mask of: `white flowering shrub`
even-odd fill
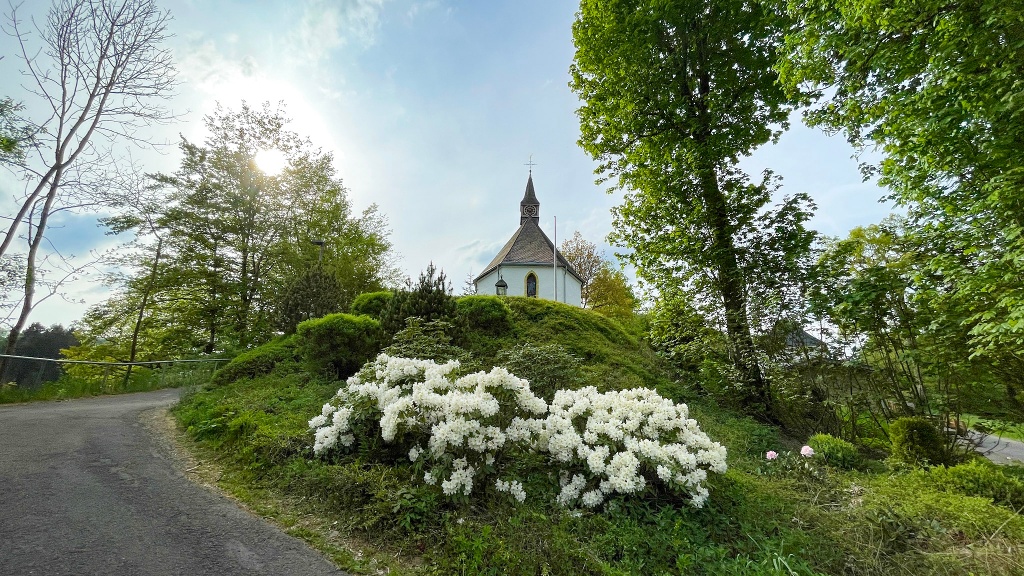
[[[673,490],[688,493],[695,507],[701,507],[709,494],[702,484],[709,470],[720,473],[726,472],[726,449],[701,431],[695,420],[689,418],[687,405],[674,403],[645,388],[600,393],[593,386],[578,390],[561,390],[555,393],[538,447],[550,454],[551,459],[559,465],[562,489],[556,500],[563,505],[581,504],[586,507],[596,507],[612,494],[634,494],[646,489],[648,481],[659,481]]]
[[[315,432],[314,452],[319,454],[338,445],[349,447],[355,442],[353,422],[367,414],[377,419],[380,437],[386,442],[401,442],[410,445],[409,459],[425,470],[424,481],[430,484],[440,483],[442,491],[449,496],[467,496],[472,492],[476,476],[497,471],[496,457],[530,447],[532,440],[542,427],[542,421],[535,418],[546,413],[547,404],[531,392],[528,382],[512,375],[501,367],[456,378],[451,375],[460,366],[456,360],[440,365],[432,361],[393,357],[382,354],[358,374],[350,378],[332,401],[325,404],[321,414],[310,420],[309,425]],[[514,497],[523,491],[520,484],[517,490],[504,489]]]
[[[612,494],[637,494],[653,481],[689,495],[694,506],[701,507],[709,494],[702,484],[708,471],[725,472],[726,448],[708,438],[688,416],[687,406],[663,398],[649,388],[601,393],[592,387],[557,391],[550,406],[531,392],[529,383],[500,367],[455,378],[458,361],[442,363],[381,355],[351,378],[308,424],[315,434],[314,451],[317,455],[341,447],[352,447],[356,441],[377,434],[386,442],[409,446],[408,457],[428,485],[437,485],[449,497],[466,497],[492,477],[494,489],[522,503],[527,495],[521,481],[503,477],[503,464],[530,450],[547,456],[562,481],[557,501],[564,506],[596,507]]]

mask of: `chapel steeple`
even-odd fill
[[[532,179],[532,170],[526,186],[524,197],[520,204],[521,218],[520,225],[525,224],[530,218],[535,221],[539,221],[539,210],[540,204],[536,196]]]

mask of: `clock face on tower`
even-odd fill
[[[524,216],[533,217],[537,215],[537,206],[533,205],[526,205],[523,209]]]

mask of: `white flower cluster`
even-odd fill
[[[352,443],[351,424],[352,406],[372,406],[379,419],[380,435],[386,442],[393,442],[400,436],[408,440],[427,442],[414,444],[409,452],[409,461],[429,463],[434,467],[424,475],[424,481],[430,484],[439,483],[445,495],[470,495],[474,478],[482,468],[493,465],[498,452],[516,443],[526,449],[542,426],[535,417],[547,412],[547,404],[531,392],[528,382],[500,367],[452,379],[451,374],[460,365],[456,360],[441,365],[431,361],[392,357],[382,353],[373,363],[347,381],[346,386],[338,391],[335,400],[342,408],[336,408],[329,403],[324,408],[325,415],[331,410],[346,414],[328,423],[326,416],[310,419],[309,426],[316,431],[315,453],[320,454],[338,444],[349,447]],[[513,497],[526,499],[520,484],[518,490],[507,490]]]
[[[520,481],[506,481],[499,479],[495,481],[495,486],[498,491],[509,493],[516,500],[521,503],[525,501],[526,493]]]
[[[548,454],[559,469],[562,489],[556,500],[564,506],[598,507],[611,493],[630,494],[642,491],[652,480],[689,493],[695,506],[701,507],[709,494],[702,485],[708,470],[720,473],[726,471],[726,449],[709,439],[688,416],[688,409],[643,388],[601,394],[594,387],[557,391],[550,406],[531,392],[528,382],[498,368],[453,379],[451,373],[460,365],[455,361],[442,364],[381,354],[343,387],[308,425],[315,431],[314,453],[320,454],[337,446],[351,447],[355,439],[352,424],[353,416],[377,421],[381,438],[390,443],[399,439],[413,444],[408,454],[410,461],[429,468],[423,479],[428,485],[438,484],[448,496],[471,495],[476,474],[495,473],[496,456],[526,449]],[[522,503],[527,497],[521,482],[496,479],[495,488]]]
[[[571,506],[577,499],[586,507],[598,506],[612,493],[630,494],[642,491],[654,476],[665,484],[690,494],[694,505],[701,508],[709,493],[701,484],[706,478],[708,470],[721,473],[726,471],[726,449],[701,431],[695,420],[688,418],[687,405],[674,403],[649,389],[641,388],[601,393],[591,386],[577,390],[560,390],[555,393],[538,447],[551,455],[552,459],[566,467],[561,473],[562,487],[557,502]]]

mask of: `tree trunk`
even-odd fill
[[[133,330],[129,358],[128,362],[135,362],[137,353],[137,348],[138,340],[144,318],[144,314],[148,305],[148,301],[154,286],[162,250],[163,239],[159,237],[153,264],[151,268],[149,280],[140,305],[135,325]],[[127,368],[123,383],[127,386],[134,366],[130,363]]]
[[[36,260],[39,247],[42,241],[47,224],[48,218],[59,189],[60,170],[58,170],[51,185],[40,215],[40,219],[34,237],[29,227],[30,248],[27,256],[23,299],[21,311],[17,320],[9,332],[4,353],[9,356],[13,354],[20,333],[24,327],[33,308],[35,289]],[[1,358],[0,363],[0,381],[6,373],[8,362],[8,358]],[[31,214],[28,220],[31,226]]]
[[[775,422],[775,417],[771,409],[771,399],[769,389],[758,362],[747,315],[745,285],[730,227],[727,205],[714,169],[704,170],[701,177],[704,190],[704,200],[707,221],[712,233],[712,258],[715,263],[718,287],[721,294],[726,321],[727,334],[731,349],[732,362],[743,384],[740,404],[751,413],[769,422]]]

